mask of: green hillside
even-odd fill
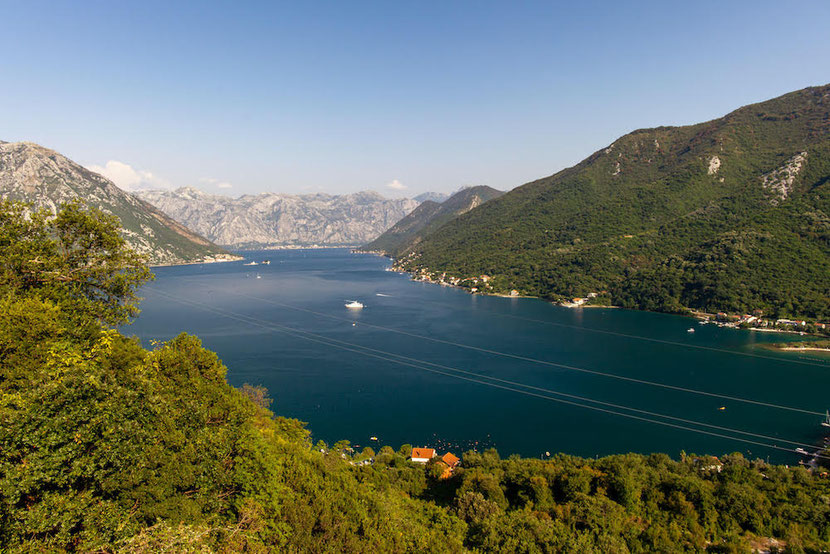
[[[604,300],[622,306],[661,311],[703,310],[737,312],[761,309],[770,314],[830,319],[830,85],[805,89],[762,103],[744,107],[719,119],[685,127],[663,127],[634,131],[571,168],[520,187],[457,218],[426,237],[398,266],[404,270],[467,277],[488,274],[495,293],[518,289],[519,293],[557,299],[605,291]]]
[[[413,248],[425,237],[453,219],[494,198],[501,196],[504,192],[485,186],[476,186],[462,189],[443,202],[439,203],[429,200],[422,203],[409,214],[375,240],[359,249],[365,251],[379,252],[392,256],[400,256]]]
[[[274,416],[265,389],[246,385],[236,390],[225,381],[226,367],[194,337],[185,334],[148,350],[110,327],[136,314],[138,287],[151,276],[138,255],[126,248],[114,217],[70,203],[54,217],[47,210],[24,218],[23,207],[0,201],[0,372],[0,549],[4,552],[469,552],[748,552],[750,548],[787,548],[786,552],[825,551],[830,547],[830,479],[801,467],[775,466],[733,454],[720,457],[624,454],[595,460],[559,455],[543,460],[499,457],[497,451],[468,452],[447,479],[447,468],[434,460],[423,466],[407,460],[410,448],[353,451],[345,441],[332,445],[314,443],[301,422]]]

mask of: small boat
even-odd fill
[[[695,329],[694,328],[690,328],[686,331],[689,333],[694,333],[695,331]]]
[[[261,279],[261,275],[258,275],[257,273],[256,278],[257,279]]]
[[[345,307],[352,309],[360,309],[364,308],[364,304],[361,303],[357,301],[352,301],[350,302],[345,304]]]
[[[378,438],[375,436],[373,436],[369,438],[371,439],[369,440],[374,441],[378,441]]]
[[[260,263],[263,265],[270,265],[271,261],[269,260],[265,260]]]
[[[725,411],[726,409],[726,407],[724,406],[722,406],[717,409],[720,411]]]
[[[257,262],[253,261],[249,262],[242,265],[249,266],[254,266],[258,265]]]
[[[801,448],[796,448],[795,451],[796,452],[803,455],[807,455],[809,454],[805,449]]]
[[[826,412],[826,416],[825,421],[822,422],[821,425],[826,427],[830,427],[830,410],[829,410],[827,411]]]

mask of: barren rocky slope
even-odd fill
[[[27,202],[36,207],[47,208],[53,211],[63,203],[76,199],[120,217],[124,237],[135,250],[147,256],[150,263],[157,265],[187,263],[233,258],[231,254],[173,220],[151,205],[127,193],[102,176],[87,169],[54,151],[30,142],[9,143],[0,141],[0,198]]]
[[[419,203],[411,199],[388,199],[374,192],[362,192],[340,196],[323,194],[297,195],[269,193],[242,196],[237,198],[206,193],[192,187],[185,187],[175,190],[156,190],[135,192],[138,197],[152,204],[176,220],[202,234],[218,244],[239,248],[249,248],[279,246],[350,246],[363,244],[377,237],[414,209]]]

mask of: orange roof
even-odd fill
[[[411,458],[420,458],[431,459],[435,457],[436,453],[434,449],[430,448],[413,448],[411,454]]]
[[[459,463],[460,459],[451,453],[448,452],[440,459],[445,463],[451,468]]]

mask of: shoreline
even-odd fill
[[[241,252],[266,251],[289,250],[302,250],[307,249],[311,250],[322,249],[352,249],[356,247],[349,245],[323,245],[315,244],[313,245],[281,245],[261,246],[254,248],[241,248],[234,250]]]
[[[395,268],[394,263],[395,258],[383,252],[375,251],[363,251],[352,249],[352,254],[369,254],[390,259],[394,262],[387,270],[408,275],[412,281],[423,282],[443,286],[447,286],[463,290],[472,295],[480,295],[507,298],[529,298],[540,299],[555,305],[571,309],[584,308],[622,309],[620,306],[612,305],[581,304],[575,305],[573,303],[559,302],[544,299],[538,296],[513,295],[500,293],[490,293],[482,291],[473,291],[461,286],[445,282],[439,282],[426,278],[416,278],[412,272]],[[711,323],[719,326],[733,328],[738,330],[805,335],[816,337],[823,337],[824,335],[793,330],[762,327],[742,327],[735,323],[729,322],[720,322],[715,320],[717,314],[710,314],[691,309],[685,314],[672,314],[694,318],[701,322]],[[806,350],[830,353],[830,349],[812,347],[812,348],[792,348],[779,348],[780,351],[789,351]],[[653,313],[667,313],[648,310],[636,310]]]
[[[233,257],[217,259],[209,259],[198,261],[174,263],[158,264],[148,264],[148,267],[152,268],[163,267],[171,267],[206,264],[223,263],[245,260],[244,256],[233,256]]]
[[[476,295],[514,299],[518,298],[533,299],[538,299],[556,306],[572,309],[590,308],[595,309],[621,309],[621,306],[611,305],[585,304],[573,305],[568,303],[555,301],[532,295],[515,295],[500,293],[487,292],[479,290],[473,291],[465,287],[445,282],[440,282],[429,279],[416,278],[413,273],[405,270],[397,269],[392,265],[386,270],[393,272],[409,276],[411,281],[431,284],[439,286],[449,287],[461,290],[471,295]],[[352,253],[359,254],[367,254],[394,260],[394,258],[382,252],[370,251],[361,251],[353,250]]]

